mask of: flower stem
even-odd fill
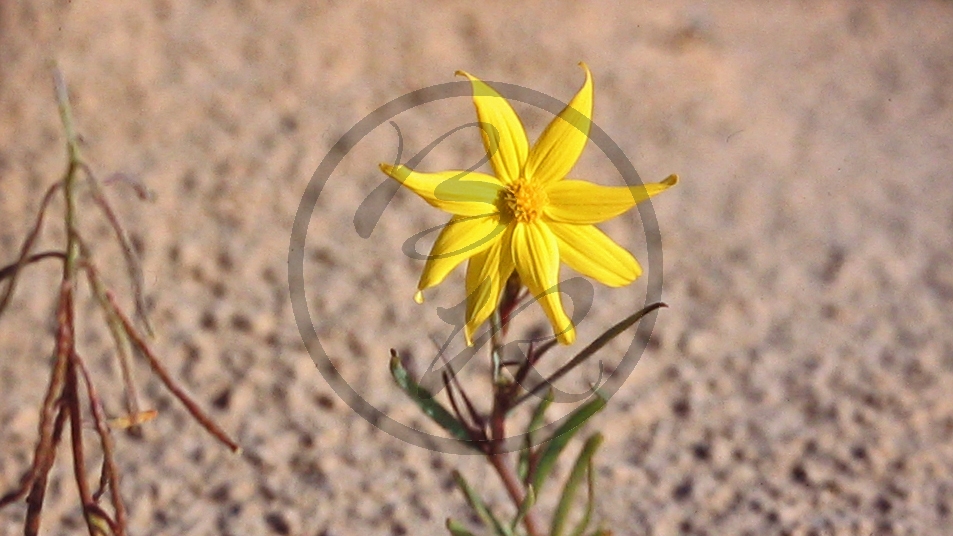
[[[544,533],[535,512],[532,508],[522,508],[527,493],[506,453],[500,452],[500,448],[505,440],[505,420],[515,393],[513,384],[502,373],[502,352],[505,345],[505,335],[510,312],[518,300],[518,292],[505,292],[501,302],[491,317],[491,359],[494,400],[489,422],[491,439],[487,456],[489,462],[499,476],[516,509],[525,512],[522,522],[529,536],[542,536]]]
[[[503,453],[488,454],[488,459],[496,472],[500,477],[510,497],[517,509],[519,509],[525,499],[526,494],[513,468]],[[534,510],[530,509],[525,514],[522,521],[525,528],[530,536],[543,536],[543,532]]]

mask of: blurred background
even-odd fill
[[[88,162],[104,177],[117,172],[136,177],[156,195],[145,203],[120,183],[107,189],[141,254],[157,353],[183,384],[247,450],[235,458],[197,426],[143,365],[136,371],[147,406],[160,410],[141,441],[118,434],[118,449],[132,534],[440,534],[446,517],[467,518],[449,477],[452,467],[485,484],[491,503],[505,504],[505,495],[474,457],[443,454],[407,444],[366,422],[337,397],[311,361],[295,325],[288,294],[288,250],[292,222],[311,176],[339,138],[376,108],[409,91],[454,80],[459,68],[488,80],[522,85],[567,102],[583,83],[580,60],[591,66],[595,85],[595,121],[620,146],[647,183],[678,172],[683,182],[652,201],[663,243],[664,309],[637,367],[593,425],[608,438],[598,458],[599,519],[620,534],[947,534],[953,503],[953,127],[953,2],[779,2],[561,3],[447,2],[436,4],[156,0],[141,2],[38,1],[0,3],[0,265],[13,262],[46,188],[65,171],[64,143],[51,85],[49,60],[56,60],[67,79]],[[425,365],[452,330],[435,312],[463,300],[461,269],[417,306],[411,298],[423,263],[400,252],[405,239],[447,218],[408,192],[399,192],[367,239],[354,232],[355,208],[384,179],[376,164],[396,158],[397,133],[386,123],[355,143],[331,175],[317,203],[305,249],[305,282],[312,320],[330,359],[357,393],[400,422],[437,434],[393,385],[386,368],[390,347]],[[29,466],[48,369],[58,270],[51,264],[30,269],[0,327],[0,490],[12,489]],[[426,104],[393,118],[403,135],[405,160],[448,131],[475,119],[469,98]],[[119,377],[98,310],[81,300],[81,347],[99,379],[108,412],[121,413]],[[46,504],[45,534],[75,534],[82,530],[66,449],[62,449]],[[580,329],[580,340],[590,339],[645,300],[646,282],[622,289],[597,288],[594,310]],[[112,284],[128,298],[121,256],[103,219],[89,210],[82,223]],[[420,169],[437,170],[469,166],[483,151],[475,132],[464,129],[433,150]],[[621,184],[621,176],[592,143],[572,176],[605,184]],[[646,234],[636,211],[603,227],[645,262]],[[533,139],[551,118],[547,111],[516,103]],[[19,505],[0,511],[0,534],[19,534],[25,509]],[[62,234],[61,205],[54,203],[43,244],[53,248]],[[622,340],[603,356],[610,368],[629,345]],[[536,312],[524,329],[546,326]],[[586,369],[576,387],[598,375]],[[467,373],[483,378],[479,362]]]

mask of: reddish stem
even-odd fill
[[[487,456],[491,464],[501,479],[515,507],[520,510],[526,499],[526,492],[506,454],[500,452],[500,447],[505,440],[505,421],[509,403],[513,395],[513,391],[509,388],[509,384],[495,384],[494,402],[490,420],[491,439]],[[522,521],[525,528],[530,536],[540,536],[544,534],[533,509],[528,507],[525,511]]]
[[[125,315],[119,308],[112,293],[107,291],[107,296],[112,309],[122,324],[124,329],[129,336],[134,346],[148,361],[152,369],[168,389],[175,395],[191,414],[206,430],[236,453],[241,452],[241,447],[203,411],[195,401],[178,385],[164,366],[155,355],[145,341]]]
[[[87,509],[94,503],[87,478],[85,457],[83,447],[81,410],[78,395],[78,384],[75,364],[71,362],[67,368],[66,383],[63,395],[65,407],[68,411],[70,422],[71,448],[72,448],[74,474],[88,530],[91,535],[96,534],[96,528],[93,524],[92,519],[88,514]]]

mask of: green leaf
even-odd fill
[[[519,507],[518,511],[511,524],[510,531],[515,534],[516,529],[520,522],[522,522],[528,512],[536,502],[536,495],[531,485],[527,489],[526,495]]]
[[[535,410],[527,427],[527,446],[531,446],[530,436],[538,429],[541,428],[545,417],[545,412],[552,403],[555,397],[553,389],[550,389],[545,397],[540,402]]]
[[[638,322],[645,316],[654,311],[660,308],[667,307],[666,303],[658,302],[649,305],[627,317],[607,330],[572,359],[570,363],[577,361],[583,361],[597,352],[613,339]]]
[[[526,484],[529,475],[530,463],[530,457],[535,441],[535,431],[542,427],[544,420],[546,411],[552,403],[554,399],[554,392],[551,388],[537,406],[526,429],[524,437],[524,446],[519,452],[517,470],[519,478]]]
[[[558,428],[546,445],[532,477],[532,485],[538,495],[541,491],[543,484],[554,466],[556,461],[571,439],[579,430],[582,424],[595,414],[606,406],[607,401],[597,389],[595,399],[579,408],[567,417],[566,422]]]
[[[446,528],[448,529],[452,536],[476,536],[467,529],[461,524],[457,522],[451,518],[446,519]]]
[[[454,480],[463,493],[468,503],[486,527],[487,526],[492,527],[496,536],[514,536],[512,530],[499,521],[487,507],[483,501],[476,492],[459,472],[454,469],[452,476]]]
[[[521,404],[531,397],[536,395],[547,385],[551,385],[594,355],[613,339],[635,324],[648,314],[667,305],[661,302],[657,302],[646,307],[627,317],[610,328],[582,350],[568,362],[551,375],[544,381],[536,385],[528,392],[520,397],[511,405],[511,409]]]
[[[399,387],[421,408],[422,412],[447,431],[455,438],[461,440],[470,447],[478,451],[480,450],[478,444],[472,440],[465,426],[458,421],[446,408],[435,399],[433,394],[415,382],[403,366],[396,351],[392,350],[391,355],[390,368],[392,376]]]
[[[589,525],[594,507],[594,485],[593,456],[604,440],[603,434],[597,433],[589,437],[580,453],[564,487],[562,495],[553,518],[551,536],[561,536],[564,524],[583,476],[587,476],[587,497],[586,508],[582,517],[573,531],[571,536],[581,536]]]
[[[572,508],[574,498],[583,478],[588,475],[588,481],[589,489],[586,509],[582,518],[573,532],[573,536],[578,536],[583,533],[590,521],[593,508],[593,475],[592,458],[597,450],[604,440],[603,434],[597,433],[589,437],[579,454],[571,472],[567,479],[558,504],[553,516],[550,534],[552,536],[562,536],[565,523]]]

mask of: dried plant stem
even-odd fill
[[[10,303],[18,277],[26,266],[47,258],[58,258],[64,261],[56,314],[56,333],[49,384],[41,406],[38,439],[31,466],[16,489],[0,497],[0,507],[25,499],[27,506],[24,534],[30,536],[38,535],[49,477],[63,431],[69,420],[73,470],[85,523],[90,536],[126,536],[127,513],[120,494],[114,444],[103,407],[87,367],[76,348],[75,307],[74,296],[78,270],[83,269],[113,337],[122,371],[127,407],[131,418],[139,415],[138,393],[133,380],[130,354],[133,348],[146,359],[163,383],[210,433],[234,451],[240,451],[239,445],[211,420],[172,378],[153,353],[144,338],[118,306],[112,294],[100,278],[91,260],[91,253],[79,234],[76,193],[78,174],[85,171],[96,203],[112,225],[124,254],[136,299],[136,314],[150,335],[151,331],[144,312],[140,269],[130,241],[92,173],[82,160],[64,81],[54,66],[54,84],[61,118],[66,135],[69,160],[63,178],[46,192],[33,226],[23,244],[16,262],[0,268],[0,282],[9,279],[0,299],[0,316]],[[42,228],[44,216],[54,195],[62,189],[65,205],[64,224],[67,240],[64,251],[32,252]],[[90,410],[103,455],[98,489],[93,493],[87,474],[87,459],[83,438],[83,420],[81,398],[84,394],[90,405]],[[97,504],[107,489],[111,499],[112,515]],[[86,389],[80,389],[80,374]]]
[[[118,307],[112,294],[107,291],[107,296],[113,312],[120,320],[133,345],[148,361],[152,369],[167,388],[175,395],[191,414],[206,430],[220,441],[228,446],[235,453],[241,453],[241,447],[223,430],[212,420],[171,376],[164,366],[157,358],[131,323]]]
[[[153,330],[146,314],[143,286],[142,270],[131,241],[128,236],[103,191],[99,181],[87,164],[80,162],[80,166],[85,173],[94,200],[100,208],[113,230],[122,250],[127,268],[128,274],[132,287],[137,319],[141,322],[149,336],[153,336]]]
[[[58,251],[47,251],[31,255],[24,261],[24,266],[49,258],[54,258],[62,260],[65,260],[65,253]],[[13,264],[0,268],[0,281],[13,276],[18,271],[19,267],[19,263],[13,263]]]
[[[26,498],[27,506],[27,511],[24,532],[25,536],[35,536],[39,533],[40,521],[40,514],[42,510],[48,480],[48,476],[54,460],[54,452],[60,441],[68,413],[57,403],[58,412],[51,428],[49,452],[45,452],[45,457],[34,461],[35,472],[30,476],[30,480],[27,486],[29,493]]]
[[[73,465],[75,479],[84,513],[87,507],[94,503],[86,475],[86,464],[83,446],[81,409],[78,394],[78,385],[74,354],[70,360],[74,361],[67,369],[66,382],[64,393],[64,403],[69,415],[70,425],[71,446],[73,455]],[[91,534],[95,534],[95,528],[92,524],[92,519],[85,515],[87,526]]]
[[[138,390],[133,379],[131,359],[131,342],[122,322],[115,313],[108,297],[106,288],[94,266],[89,262],[84,262],[82,266],[85,272],[92,291],[102,310],[116,348],[124,385],[126,408],[129,415],[137,415],[141,412]],[[84,257],[88,259],[90,255],[88,248],[81,242]],[[139,427],[135,425],[129,428],[133,434],[141,435]]]
[[[66,361],[66,384],[62,394],[64,410],[69,412],[74,474],[87,527],[91,536],[97,533],[92,517],[88,513],[88,508],[94,504],[86,474],[86,466],[82,435],[82,415],[78,395],[78,383],[76,369],[74,303],[71,294],[67,306],[65,322],[60,323],[69,333],[68,347],[60,352],[60,358]],[[58,70],[53,70],[54,86],[61,119],[66,136],[69,161],[68,167],[63,183],[65,205],[66,257],[64,265],[63,282],[72,289],[78,268],[81,251],[78,239],[76,197],[76,173],[82,162],[77,135],[75,130],[65,82]]]
[[[81,370],[89,397],[89,401],[95,427],[100,438],[104,457],[100,489],[92,496],[95,503],[105,490],[106,482],[112,491],[110,494],[115,515],[115,519],[113,531],[119,536],[124,536],[126,523],[126,513],[124,504],[119,493],[119,475],[114,459],[114,444],[106,422],[105,413],[87,368],[77,353],[73,354],[75,367]]]
[[[41,230],[46,211],[54,195],[62,186],[62,182],[57,182],[46,191],[40,205],[36,219],[32,228],[23,243],[20,254],[16,263],[3,269],[3,278],[9,277],[10,279],[4,292],[0,300],[0,317],[4,313],[13,295],[19,275],[24,267],[32,261],[31,253]]]
[[[91,168],[82,161],[79,165],[86,175],[94,200],[101,210],[112,228],[123,253],[132,287],[137,318],[144,327],[150,338],[154,333],[146,314],[142,270],[132,244]],[[138,415],[141,410],[140,398],[133,376],[130,356],[131,350],[128,334],[121,327],[121,323],[106,305],[104,287],[101,283],[93,290],[107,318],[107,322],[116,347],[125,388],[126,408],[129,415]],[[141,435],[139,426],[134,424],[129,429],[134,435]],[[83,254],[87,259],[90,255],[87,247],[83,246]]]
[[[68,413],[64,407],[62,396],[65,388],[69,357],[73,342],[72,323],[72,287],[67,280],[62,282],[57,317],[58,328],[54,367],[51,376],[50,384],[44,400],[40,423],[40,439],[35,452],[34,463],[19,493],[12,494],[11,500],[19,500],[29,487],[28,505],[25,526],[25,536],[34,536],[39,532],[40,518],[49,474],[55,459],[55,454]]]

